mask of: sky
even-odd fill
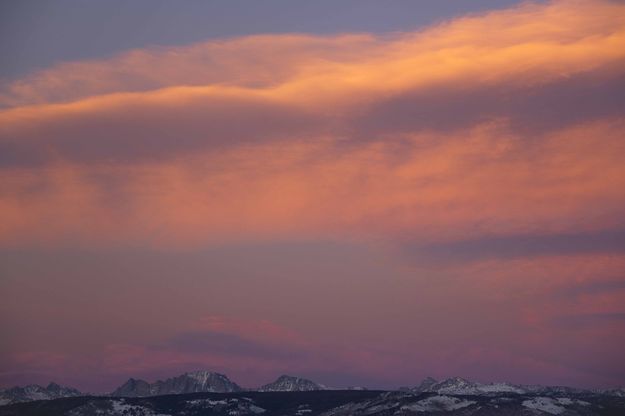
[[[625,386],[625,109],[625,3],[611,0],[499,1],[438,1],[198,2],[4,1],[0,8],[0,160],[0,387],[54,381],[92,392],[110,391],[131,377],[152,381],[199,369],[222,372],[244,387],[257,387],[283,374],[297,375],[336,387],[394,388],[418,384],[425,376],[601,388]]]

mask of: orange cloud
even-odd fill
[[[150,242],[177,245],[229,239],[282,238],[305,234],[310,237],[383,238],[405,235],[431,242],[485,235],[583,231],[622,227],[624,172],[622,167],[624,122],[618,94],[625,60],[625,6],[611,1],[571,1],[521,5],[516,8],[457,19],[416,33],[329,36],[275,35],[216,41],[186,47],[134,51],[109,60],[67,63],[3,86],[0,120],[0,166],[2,170],[0,242],[6,245],[58,240]],[[587,92],[606,91],[605,98],[586,98]],[[571,88],[583,100],[571,108]]]
[[[161,162],[121,166],[111,165],[80,166],[61,164],[43,168],[6,170],[0,199],[4,220],[1,234],[4,244],[22,240],[76,239],[156,242],[161,244],[257,238],[285,238],[303,234],[313,237],[386,237],[406,235],[434,242],[480,235],[500,235],[539,232],[579,232],[622,227],[623,194],[617,190],[625,188],[625,173],[622,165],[624,120],[619,119],[582,125],[545,134],[531,142],[514,134],[504,123],[487,124],[453,134],[421,133],[405,138],[404,142],[371,142],[353,147],[331,138],[248,145]]]
[[[63,102],[121,92],[138,92],[182,86],[181,94],[193,91],[193,87],[211,86],[216,90],[240,89],[246,93],[266,95],[305,105],[332,100],[347,101],[352,105],[356,100],[346,94],[387,94],[414,88],[422,88],[456,80],[473,83],[486,84],[500,81],[517,82],[524,86],[569,76],[621,60],[625,55],[622,46],[625,41],[625,6],[609,1],[560,0],[545,5],[528,3],[511,9],[457,19],[416,33],[400,33],[376,37],[364,34],[318,37],[302,35],[266,35],[207,42],[186,47],[136,50],[108,60],[66,63],[4,85],[1,102],[7,107]]]

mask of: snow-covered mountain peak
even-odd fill
[[[198,371],[190,372],[183,374],[203,385],[210,383],[211,381],[230,382],[230,381],[226,375],[218,373],[205,370]]]
[[[232,382],[223,374],[203,370],[185,373],[179,376],[158,381],[151,383],[141,380],[130,379],[112,393],[113,396],[122,397],[142,397],[169,394],[179,394],[201,392],[237,392],[242,390],[237,384]]]
[[[439,382],[429,376],[416,387],[409,389],[413,392],[421,393],[422,392],[431,392],[441,394],[470,395],[476,395],[502,393],[509,393],[522,394],[527,391],[520,386],[507,383],[495,383],[483,384],[475,382],[459,377],[452,377]]]
[[[325,390],[327,389],[327,387],[307,379],[286,375],[282,375],[273,382],[265,385],[258,389],[260,391],[302,391]]]
[[[439,388],[452,387],[456,388],[463,387],[472,387],[476,384],[475,383],[460,377],[453,377],[446,379],[436,384]]]

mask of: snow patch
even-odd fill
[[[217,400],[205,399],[201,399],[191,400],[186,402],[187,407],[207,409],[214,409],[227,411],[229,415],[235,415],[250,414],[250,412],[256,414],[264,413],[267,410],[255,405],[251,399],[245,397],[243,398],[233,398]]]
[[[152,409],[137,405],[132,405],[127,403],[123,400],[115,400],[111,402],[113,412],[113,415],[126,415],[149,416],[170,416],[154,412]]]
[[[505,383],[493,383],[491,384],[486,384],[478,385],[477,390],[484,393],[512,393],[521,394],[525,393],[525,391],[516,386]]]
[[[471,406],[477,402],[443,395],[442,395],[435,396],[424,399],[412,404],[402,406],[400,409],[420,412],[443,411],[449,411]]]
[[[68,412],[66,416],[81,416],[88,415],[111,416],[170,416],[172,415],[158,413],[148,407],[137,405],[128,404],[124,399],[101,402],[89,402]]]
[[[565,404],[558,400],[547,397],[538,397],[533,399],[523,401],[522,404],[524,407],[555,415],[563,413],[567,409],[557,404]]]
[[[299,416],[305,415],[309,413],[312,413],[312,409],[310,409],[308,404],[304,404],[299,406],[296,412],[296,415]]]

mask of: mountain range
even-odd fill
[[[49,400],[66,397],[76,397],[84,395],[81,392],[73,388],[64,386],[51,382],[45,387],[38,385],[30,385],[23,387],[16,387],[0,390],[0,406],[13,403],[40,400]]]
[[[449,378],[442,381],[438,381],[430,377],[426,377],[418,386],[410,388],[401,388],[402,391],[409,391],[415,393],[432,393],[458,395],[484,395],[506,393],[517,394],[540,393],[560,393],[564,394],[579,393],[585,392],[586,390],[560,386],[525,385],[505,383],[491,383],[485,384],[474,382],[458,377]]]
[[[356,390],[317,390],[313,391],[262,392],[250,391],[226,393],[196,393],[127,398],[104,396],[89,396],[62,398],[54,400],[25,402],[0,407],[0,416],[250,416],[422,416],[427,415],[452,416],[621,416],[625,414],[625,397],[586,393],[564,394],[538,394],[492,393],[485,395],[459,395],[394,391]]]
[[[144,380],[131,378],[110,393],[109,396],[118,397],[146,397],[175,394],[182,394],[202,392],[227,393],[250,391],[255,389],[244,389],[232,381],[225,375],[219,373],[207,371],[188,372],[178,376],[150,383]],[[55,383],[51,383],[46,387],[31,385],[0,390],[0,405],[39,400],[49,400],[64,397],[74,397],[87,395],[73,388],[61,386]],[[328,390],[329,388],[325,386],[304,378],[282,375],[274,381],[254,390],[262,392],[309,391],[320,390]]]
[[[304,378],[282,375],[274,381],[256,389],[244,389],[222,374],[208,371],[194,371],[153,383],[132,378],[109,394],[96,396],[83,394],[75,389],[51,383],[46,387],[35,385],[0,390],[1,415],[21,415],[28,407],[20,406],[17,413],[5,413],[19,403],[67,398],[65,404],[78,404],[95,407],[77,412],[57,413],[78,416],[93,414],[112,415],[130,414],[150,416],[160,413],[151,413],[154,406],[159,407],[163,397],[184,396],[176,406],[184,406],[183,414],[195,414],[186,408],[193,408],[198,394],[211,395],[199,400],[198,409],[208,410],[206,414],[255,414],[267,411],[266,415],[277,409],[271,400],[263,397],[287,397],[279,394],[293,394],[289,400],[302,401],[301,408],[295,409],[293,414],[300,416],[317,413],[306,412],[313,406],[312,393],[328,403],[338,403],[336,408],[328,408],[324,410],[326,416],[391,414],[407,415],[441,411],[472,415],[477,405],[495,411],[505,404],[512,413],[529,411],[536,414],[609,414],[604,412],[594,413],[594,409],[605,409],[614,407],[620,411],[614,414],[625,414],[625,389],[603,390],[587,390],[558,386],[524,385],[505,383],[477,383],[456,376],[440,381],[428,377],[415,387],[405,387],[395,391],[382,391],[359,389],[334,389]],[[52,414],[56,414],[52,408],[47,410]],[[145,409],[140,411],[140,406],[149,406]]]

